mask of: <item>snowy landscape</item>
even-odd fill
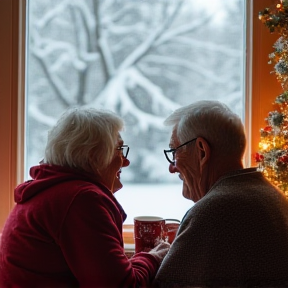
[[[29,178],[29,168],[43,159],[43,152],[46,142],[47,133],[62,113],[70,107],[83,106],[113,110],[124,118],[127,127],[122,133],[122,139],[130,146],[129,159],[131,163],[120,175],[125,187],[116,194],[128,215],[126,223],[131,222],[134,215],[162,214],[158,216],[180,219],[193,203],[183,198],[181,190],[181,182],[177,176],[169,173],[163,150],[169,148],[170,130],[162,125],[164,120],[174,109],[200,99],[213,99],[223,101],[244,119],[244,94],[243,90],[244,60],[244,0],[155,0],[151,1],[135,0],[29,0],[27,51],[27,85],[26,166],[25,179]]]
[[[127,218],[124,224],[133,224],[133,218],[137,216],[158,216],[167,219],[174,219],[181,220],[189,208],[193,206],[194,202],[186,199],[182,196],[182,183],[179,179],[179,184],[158,184],[143,185],[131,184],[125,185],[122,189],[115,193],[115,196],[127,214]]]

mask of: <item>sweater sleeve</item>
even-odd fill
[[[91,191],[87,191],[81,193],[76,196],[70,206],[62,225],[59,237],[59,244],[62,250],[68,265],[78,281],[80,287],[139,287],[149,285],[156,273],[158,268],[158,264],[155,258],[147,253],[141,253],[128,260],[124,252],[122,233],[116,220],[122,221],[120,214],[113,202],[102,195]]]

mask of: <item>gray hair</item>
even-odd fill
[[[112,160],[115,150],[115,146],[118,140],[119,131],[123,129],[124,125],[123,120],[118,116],[112,112],[107,110],[99,110],[91,108],[73,108],[63,113],[55,126],[49,131],[47,143],[45,151],[45,162],[51,164],[76,168],[92,173],[100,170],[106,167]]]
[[[176,134],[180,142],[183,143],[197,137],[202,137],[207,140],[214,152],[216,152],[218,156],[230,155],[238,158],[242,158],[246,147],[246,138],[242,122],[239,116],[231,111],[228,106],[218,101],[202,100],[180,108],[173,112],[164,122],[165,125],[173,125],[176,129]]]

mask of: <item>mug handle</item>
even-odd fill
[[[164,219],[165,221],[164,229],[164,233],[165,241],[168,241],[171,245],[172,243],[173,242],[180,225],[181,221],[180,221],[177,219]],[[176,224],[170,223],[166,223],[166,221],[175,222],[177,223],[178,227],[177,229],[173,228],[175,229],[169,230],[169,224],[175,225]],[[171,236],[172,238],[172,239],[170,238]]]
[[[181,223],[181,221],[177,219],[163,219],[166,221],[172,221],[176,222]]]

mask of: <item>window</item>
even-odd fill
[[[163,120],[175,108],[199,99],[218,99],[224,101],[242,117],[244,104],[243,90],[244,0],[216,0],[152,1],[90,1],[40,1],[30,0],[28,13],[29,27],[27,52],[27,130],[26,171],[41,160],[48,130],[63,111],[70,106],[85,106],[110,109],[121,115],[126,120],[126,131],[122,133],[122,138],[131,146],[129,157],[131,162],[130,167],[123,169],[121,178],[125,187],[114,195],[120,200],[128,214],[127,222],[132,222],[134,216],[145,214],[181,219],[185,212],[193,203],[182,198],[182,185],[177,176],[169,174],[163,150],[168,147],[170,135],[163,125]],[[178,204],[171,210],[172,203]]]
[[[0,146],[0,150],[2,162],[0,176],[1,174],[0,207],[0,227],[2,227],[10,209],[13,205],[13,188],[26,177],[23,172],[23,154],[24,148],[23,134],[24,128],[23,124],[24,115],[23,110],[24,104],[23,89],[24,85],[23,76],[23,55],[25,51],[23,43],[23,37],[25,30],[25,1],[13,0],[3,0],[0,3],[0,37],[5,40],[0,48],[1,66],[0,70],[1,75],[0,80],[1,93],[0,102],[0,133],[6,137],[1,137]],[[280,89],[274,78],[270,74],[271,68],[267,63],[267,58],[276,37],[274,37],[262,25],[258,19],[258,11],[272,4],[271,0],[256,0],[252,1],[247,1],[247,15],[246,19],[247,25],[247,52],[248,65],[244,65],[248,81],[245,84],[245,95],[249,96],[254,95],[245,102],[245,121],[250,141],[249,150],[247,154],[248,165],[250,165],[251,154],[257,150],[257,145],[259,138],[259,130],[263,125],[265,116],[271,108],[271,103]],[[158,74],[159,70],[144,65],[145,71]],[[167,147],[168,142],[168,138],[164,141],[161,137],[161,151]],[[54,7],[59,1],[43,1]],[[177,195],[177,202],[181,197],[181,187],[179,187],[179,191]],[[164,165],[167,165],[163,154],[161,154]],[[133,88],[134,81],[127,83]],[[127,177],[131,175],[127,167]],[[123,180],[125,186],[129,179]],[[138,95],[142,95],[143,91],[138,91]],[[46,84],[40,81],[40,86]],[[120,193],[124,194],[124,190],[117,192]],[[173,177],[167,172],[168,177]],[[180,104],[186,104],[183,102],[179,101]],[[171,46],[170,51],[174,51]],[[128,143],[129,139],[124,139]],[[256,164],[251,161],[252,165]],[[78,62],[74,64],[82,64]],[[50,120],[49,116],[46,120]],[[163,170],[167,170],[167,166]]]

